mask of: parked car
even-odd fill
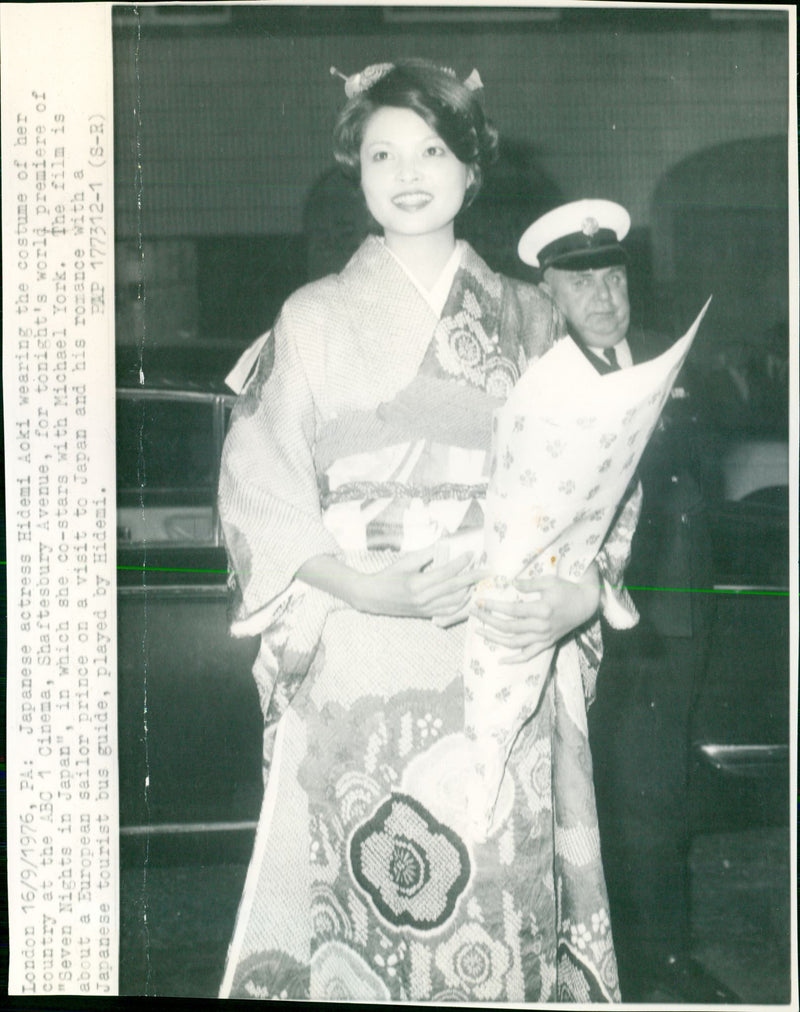
[[[120,808],[123,857],[135,855],[147,843],[151,859],[158,849],[186,851],[187,834],[202,853],[212,849],[231,859],[248,853],[261,802],[261,715],[250,671],[257,647],[256,639],[232,640],[227,627],[226,560],[215,502],[221,448],[234,400],[223,388],[201,383],[180,388],[163,381],[156,385],[119,387],[117,406]],[[715,563],[715,618],[710,660],[693,720],[692,823],[697,828],[789,822],[789,700],[788,492],[775,448],[753,455],[731,446],[729,457],[774,462],[755,480],[739,473],[724,485],[729,497],[712,507],[711,524]]]

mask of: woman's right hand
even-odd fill
[[[470,600],[473,586],[488,574],[472,567],[473,553],[465,552],[445,564],[433,566],[434,550],[432,546],[403,554],[389,566],[374,574],[360,574],[355,582],[350,602],[357,610],[373,614],[406,617],[429,618],[444,626],[464,612]]]

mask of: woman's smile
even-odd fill
[[[403,210],[413,212],[420,210],[429,204],[433,199],[433,195],[427,192],[418,190],[414,191],[406,191],[397,195],[392,198],[392,203]]]

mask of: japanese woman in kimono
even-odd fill
[[[557,336],[557,315],[535,288],[497,275],[453,232],[456,215],[478,192],[483,171],[496,152],[496,133],[482,114],[477,74],[463,83],[449,70],[419,60],[373,66],[346,81],[348,99],[334,131],[336,161],[359,179],[368,209],[383,233],[367,238],[341,273],[304,286],[288,299],[235,407],[222,461],[219,502],[237,602],[233,633],[262,638],[254,670],[265,718],[265,793],[254,850],[221,991],[223,997],[520,1002],[618,1000],[617,974],[600,859],[588,747],[582,736],[560,745],[565,759],[553,762],[552,701],[547,694],[513,746],[492,835],[480,842],[471,838],[463,815],[464,771],[473,758],[464,731],[463,618],[481,576],[474,552],[458,550],[481,528],[493,415],[530,359],[544,353]],[[620,607],[618,596],[631,531],[620,521],[582,583],[545,579],[525,606],[488,605],[486,634],[528,656],[571,634],[582,639],[588,693],[597,659],[597,612]]]

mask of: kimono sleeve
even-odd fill
[[[239,619],[245,619],[266,606],[291,583],[299,567],[308,559],[321,554],[338,554],[338,543],[323,525],[313,455],[316,425],[315,404],[293,332],[292,315],[286,306],[274,328],[274,341],[268,341],[262,350],[254,374],[236,404],[222,454],[219,490],[219,508],[226,545],[241,596]]]
[[[629,629],[636,625],[639,616],[633,601],[623,583],[625,571],[631,558],[631,545],[641,510],[642,488],[639,480],[634,480],[627,490],[596,560],[601,579],[601,594],[600,607],[601,613],[611,627],[618,629]]]
[[[628,488],[601,549],[595,559],[600,573],[601,584],[600,613],[613,629],[630,629],[637,624],[639,616],[633,600],[623,584],[625,570],[630,560],[632,540],[640,513],[642,497],[642,488],[639,480],[634,480]],[[575,639],[586,704],[590,706],[595,698],[597,676],[603,656],[603,639],[601,623],[598,617],[579,631]]]
[[[513,278],[503,278],[504,287],[500,328],[502,333],[506,335],[513,333],[517,334],[527,361],[531,361],[543,355],[566,331],[563,319],[554,302],[544,295],[537,286]]]

